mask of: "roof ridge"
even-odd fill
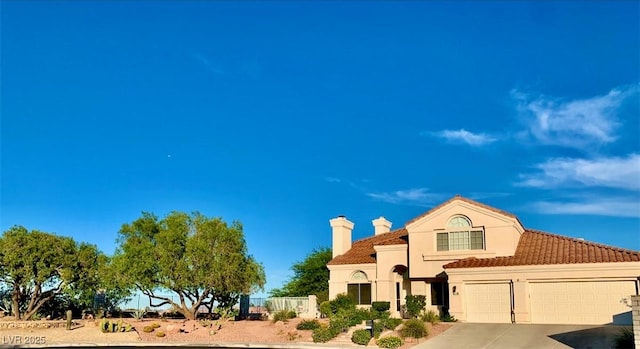
[[[365,242],[369,240],[377,239],[386,240],[387,238],[391,238],[390,234],[396,234],[407,230],[405,229],[407,228],[403,227],[386,233],[370,236],[357,240],[354,241],[353,244],[361,242]]]
[[[544,235],[570,241],[587,245],[591,246],[604,248],[612,250],[620,251],[621,252],[636,253],[640,252],[640,251],[637,251],[609,245],[604,244],[572,237],[565,236],[545,231],[534,229],[525,228],[525,232],[534,233]]]
[[[514,214],[491,206],[480,202],[457,194],[446,201],[430,209],[424,213],[412,219],[405,223],[405,226],[417,221],[422,218],[454,201],[459,200],[497,213],[505,215],[509,217],[514,218],[519,221],[518,217]]]

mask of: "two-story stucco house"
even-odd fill
[[[330,271],[329,292],[330,299],[341,293],[350,293],[362,306],[374,301],[390,301],[392,311],[397,317],[407,294],[426,296],[428,306],[435,310],[446,310],[458,320],[470,322],[574,324],[631,324],[631,312],[623,300],[638,293],[640,285],[640,252],[613,247],[525,228],[515,215],[460,196],[456,196],[410,221],[402,228],[391,231],[391,222],[382,217],[373,220],[375,235],[353,242],[351,236],[354,224],[342,216],[331,220],[333,259],[327,264]]]

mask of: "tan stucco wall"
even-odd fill
[[[399,313],[396,313],[393,306],[396,302],[395,286],[397,282],[401,282],[401,304],[404,304],[404,297],[410,293],[410,285],[408,280],[404,280],[402,275],[393,272],[394,267],[401,266],[408,267],[408,245],[386,245],[382,246],[374,246],[376,252],[377,260],[377,273],[378,277],[376,285],[377,295],[376,301],[388,301],[392,304],[391,309],[392,316],[399,316]]]
[[[419,220],[407,225],[410,243],[409,250],[410,278],[433,277],[443,272],[442,265],[467,257],[488,258],[499,256],[510,256],[514,254],[520,235],[525,231],[517,219],[462,201],[453,201]],[[485,250],[455,251],[436,251],[436,234],[445,230],[450,219],[456,215],[463,215],[470,219],[474,227],[484,227],[485,237]]]
[[[522,266],[479,268],[466,268],[446,269],[449,277],[449,284],[450,314],[463,321],[467,319],[465,309],[464,299],[465,285],[474,282],[484,282],[513,281],[514,285],[515,322],[520,323],[531,323],[531,311],[529,301],[529,284],[533,281],[559,281],[604,280],[619,281],[624,280],[635,281],[640,275],[640,262],[625,262],[621,263],[589,263],[575,264]],[[455,285],[458,294],[452,294],[452,290]]]
[[[367,275],[368,281],[372,283],[372,300],[375,300],[377,296],[375,279],[377,279],[376,264],[372,263],[368,264],[337,265],[329,265],[328,268],[330,272],[329,291],[329,299],[334,299],[339,293],[347,293],[347,285],[351,282],[365,282],[360,280],[356,281],[351,280],[352,275],[358,271],[362,271]]]

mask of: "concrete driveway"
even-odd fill
[[[624,326],[608,325],[604,326],[572,325],[543,325],[521,324],[486,324],[458,323],[445,332],[412,348],[417,349],[526,349],[574,348],[587,349],[614,348],[614,339]]]

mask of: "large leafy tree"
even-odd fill
[[[316,295],[319,302],[328,300],[329,271],[326,264],[332,259],[332,253],[331,248],[324,248],[314,249],[303,261],[295,263],[291,268],[294,273],[293,277],[284,284],[282,288],[270,290],[270,295],[274,297],[294,297],[312,295]]]
[[[98,286],[98,277],[100,261],[106,258],[95,246],[82,243],[78,245],[72,238],[34,230],[30,231],[21,226],[14,226],[3,233],[0,239],[0,282],[10,295],[11,301],[11,310],[16,319],[29,319],[41,309],[46,303],[63,294],[74,295],[76,299],[89,297]]]
[[[264,286],[265,278],[263,267],[248,254],[242,226],[238,221],[229,225],[219,218],[209,218],[199,213],[188,214],[180,212],[173,212],[161,219],[150,213],[143,212],[141,217],[129,224],[124,224],[119,231],[118,246],[113,263],[121,279],[119,284],[127,284],[149,297],[150,305],[156,307],[166,305],[170,305],[189,319],[196,319],[201,306],[211,307],[214,302],[234,303],[240,295],[254,292]],[[177,300],[166,296],[166,291],[177,295]]]

